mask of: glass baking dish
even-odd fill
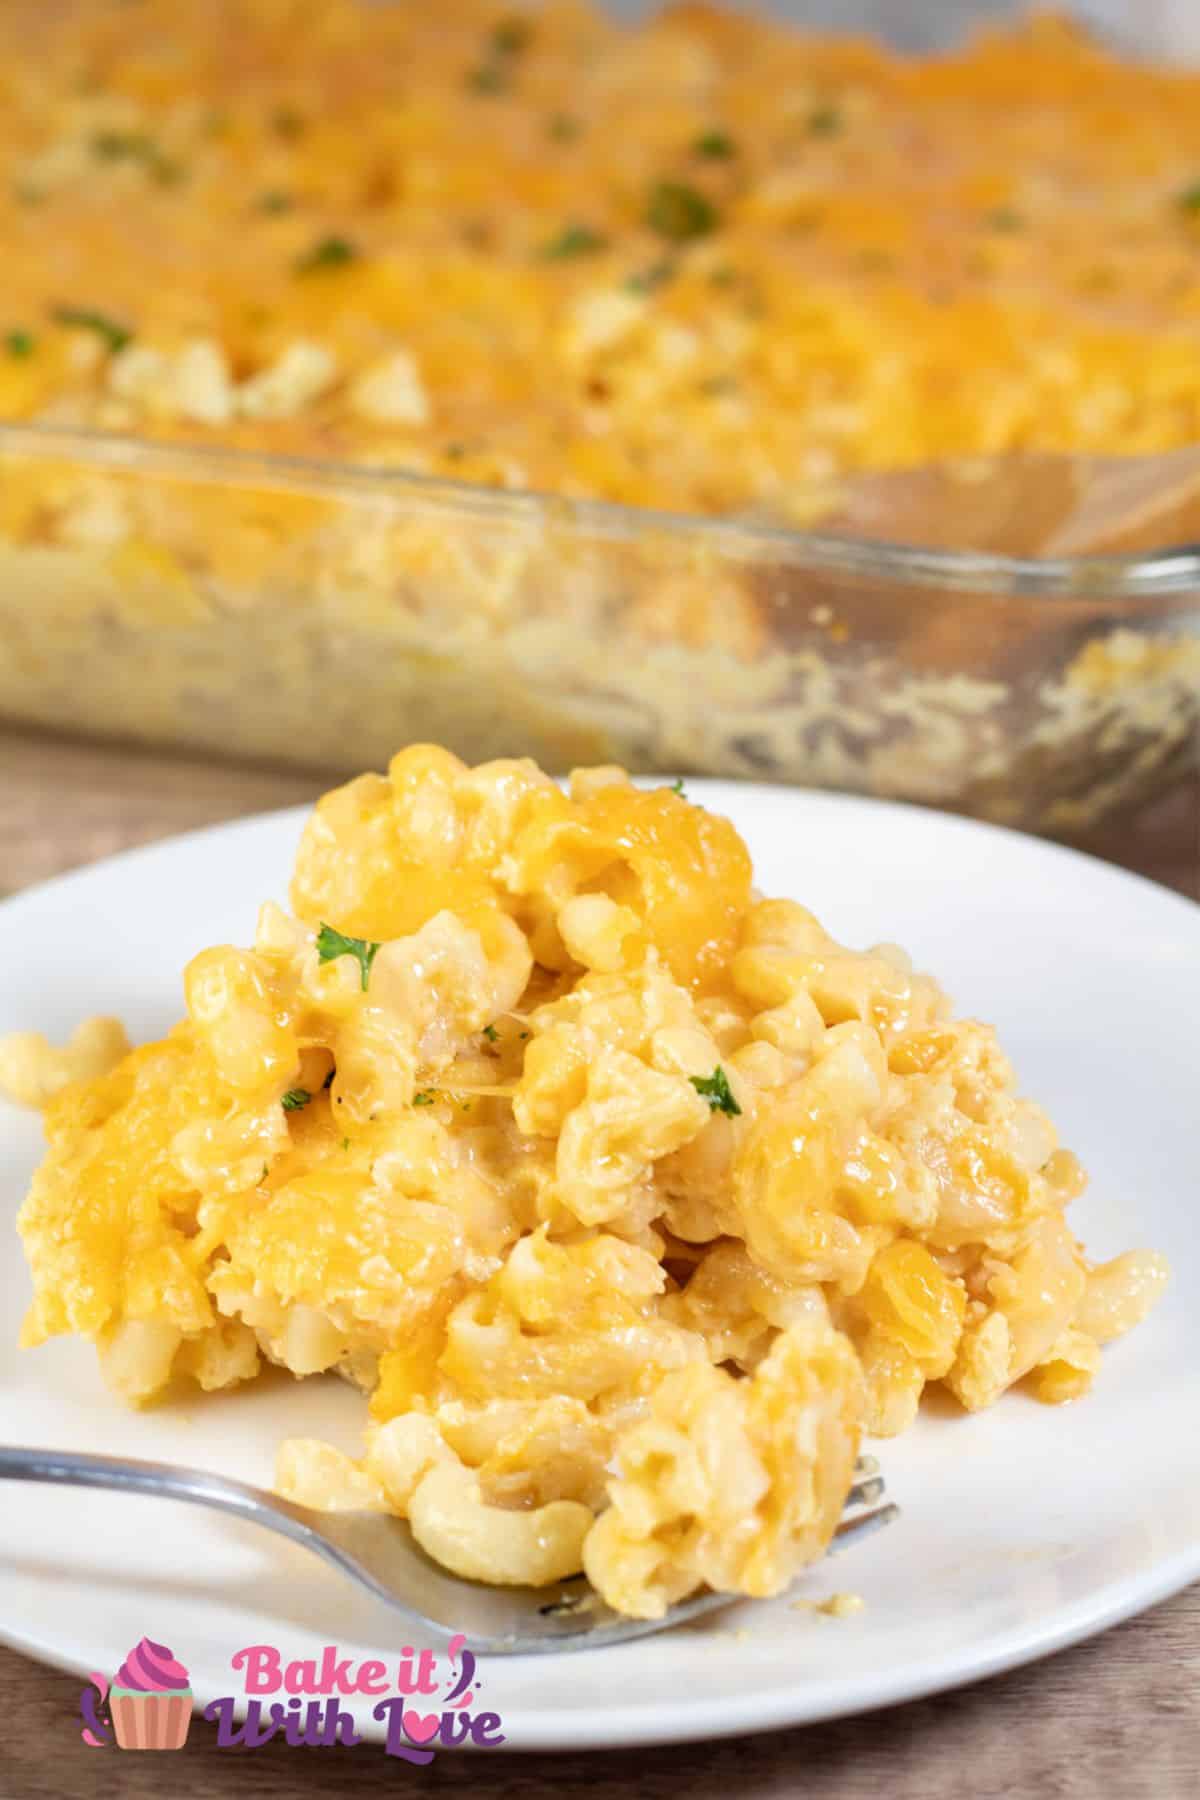
[[[26,724],[338,771],[382,765],[401,742],[436,739],[470,759],[531,754],[553,769],[594,762],[811,784],[930,803],[1038,831],[1071,835],[1158,791],[1194,767],[1200,726],[1200,552],[1045,558],[971,554],[502,491],[410,475],[37,427],[0,426],[0,715]]]

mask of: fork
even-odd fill
[[[495,1655],[570,1651],[621,1643],[668,1629],[732,1604],[740,1596],[705,1591],[670,1608],[661,1619],[635,1619],[616,1613],[578,1576],[548,1588],[491,1587],[454,1576],[423,1554],[404,1521],[375,1512],[324,1512],[297,1505],[273,1493],[227,1477],[163,1463],[23,1447],[0,1447],[0,1479],[111,1489],[210,1506],[278,1533],[321,1557],[396,1610],[447,1638],[462,1632],[475,1650]],[[893,1504],[878,1505],[885,1487],[874,1458],[859,1458],[844,1514],[827,1554],[847,1547],[890,1523],[900,1510]]]

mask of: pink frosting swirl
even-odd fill
[[[188,1671],[174,1658],[170,1649],[144,1637],[129,1653],[118,1671],[112,1687],[145,1692],[178,1692],[189,1689]]]

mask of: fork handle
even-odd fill
[[[252,1485],[201,1470],[146,1460],[126,1459],[40,1448],[0,1446],[0,1478],[58,1485],[108,1489],[167,1498],[216,1508],[277,1532],[311,1548],[313,1532],[304,1509]]]

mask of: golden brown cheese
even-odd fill
[[[821,509],[838,474],[1014,450],[1155,451],[1200,437],[1200,75],[1124,62],[1062,21],[1043,16],[943,55],[910,60],[858,39],[805,37],[776,22],[691,3],[630,29],[576,0],[525,10],[481,0],[434,6],[339,0],[230,0],[217,31],[204,1],[10,0],[0,12],[0,230],[6,251],[0,326],[0,415],[314,456],[694,512],[753,508],[802,522]],[[100,506],[86,530],[116,529]]]

